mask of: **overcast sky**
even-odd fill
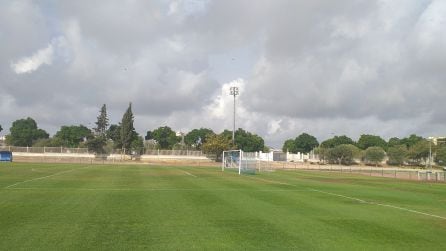
[[[40,127],[53,134],[63,125],[83,125],[93,127],[102,104],[107,104],[110,121],[118,124],[130,101],[135,115],[135,127],[140,134],[164,125],[183,132],[202,127],[210,128],[217,132],[232,128],[232,98],[229,94],[229,86],[239,86],[241,95],[237,99],[237,126],[262,136],[268,146],[281,147],[284,140],[306,132],[323,140],[335,135],[345,134],[356,140],[362,134],[377,134],[387,139],[394,136],[401,137],[414,133],[424,136],[446,135],[446,1],[442,0],[306,0],[182,0],[136,1],[112,0],[40,1],[0,0],[0,122],[6,135],[14,119],[33,117]]]

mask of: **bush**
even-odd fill
[[[326,154],[327,158],[328,159],[330,163],[336,163],[345,165],[349,165],[354,163],[354,159],[360,157],[361,153],[360,149],[353,145],[349,144],[342,144],[328,150]]]
[[[429,143],[427,140],[423,140],[418,142],[411,147],[410,148],[408,152],[408,158],[411,164],[416,165],[420,165],[428,159],[429,155]]]
[[[437,164],[442,166],[446,166],[446,146],[443,146],[436,151],[436,156],[435,160]]]
[[[383,148],[379,147],[368,147],[365,151],[364,160],[365,158],[366,163],[370,163],[375,165],[376,166],[383,161],[385,156],[385,152]]]
[[[387,153],[388,159],[387,163],[390,165],[402,165],[406,162],[407,158],[408,151],[406,145],[396,145],[398,146],[393,146],[388,148]]]

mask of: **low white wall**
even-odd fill
[[[298,152],[299,153],[294,154],[287,152],[287,161],[292,162],[303,162],[307,161],[312,162],[319,162],[319,160],[318,156],[311,152],[307,154],[302,153]]]
[[[273,161],[273,152],[269,152],[265,153],[261,152],[258,152],[258,156],[259,160],[264,161]]]
[[[59,157],[64,158],[62,157],[73,158],[95,158],[95,155],[93,154],[86,154],[66,153],[35,153],[17,152],[13,152],[13,158],[14,156],[25,157]]]
[[[301,153],[294,154],[287,152],[286,155],[286,161],[291,162],[302,162],[302,163],[306,161],[311,162],[319,162],[318,156],[312,153],[305,154]],[[245,152],[245,159],[254,159],[262,161],[274,161],[274,152],[267,152],[265,153],[260,151],[258,152],[248,152],[250,153]],[[275,159],[277,160],[275,161],[281,161],[279,160]]]
[[[208,160],[208,158],[204,156],[192,156],[174,155],[141,155],[140,158],[143,159],[178,159],[197,160]]]
[[[196,156],[176,155],[142,155],[138,157],[141,159],[139,160],[208,160],[210,159],[204,156]],[[131,160],[133,156],[127,155],[116,154],[112,154],[107,156],[107,160]]]

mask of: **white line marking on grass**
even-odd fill
[[[182,172],[190,176],[197,178],[197,176],[190,173],[186,171],[182,170],[179,170]]]
[[[49,191],[47,190],[68,191],[155,191],[153,192],[162,191],[199,191],[197,192],[204,191],[241,191],[264,192],[298,192],[296,191],[304,192],[308,192],[308,189],[258,189],[260,190],[254,189],[199,189],[177,188],[149,188],[145,189],[143,188],[139,189],[135,188],[56,188],[26,187],[11,188],[8,190],[44,190]]]
[[[307,189],[307,190],[326,194],[338,197],[340,197],[352,200],[371,205],[375,205],[379,206],[392,208],[414,213],[441,219],[446,220],[446,217],[436,215],[423,212],[406,208],[396,206],[392,205],[368,201],[361,199],[344,195],[319,190],[315,189]],[[260,180],[272,183],[293,186],[297,186],[292,184],[282,182],[278,182],[270,180],[254,177],[246,176],[253,179],[255,179]]]
[[[441,219],[446,220],[446,217],[444,217],[419,211],[397,206],[368,201],[357,198],[347,196],[339,194],[324,191],[313,189],[308,189],[311,191],[322,193],[334,196],[346,198],[352,200],[371,205],[375,205],[379,206],[392,208],[417,214],[419,214],[432,217]]]
[[[386,207],[394,208],[397,209],[410,212],[427,216],[429,216],[446,220],[446,217],[444,217],[432,214],[422,212],[406,208],[396,206],[385,204],[371,202],[367,202],[367,203],[381,206]]]
[[[346,198],[352,200],[358,201],[362,203],[369,203],[364,200],[356,198],[343,195],[323,191],[314,189],[309,189],[310,191],[314,191],[316,192],[328,194],[334,196]]]
[[[246,176],[247,177],[252,178],[250,179],[258,180],[270,183],[277,184],[292,186],[297,186],[292,184],[291,184],[277,181],[265,179],[256,177]]]
[[[65,173],[71,172],[76,170],[81,169],[87,168],[88,167],[83,167],[81,168],[73,169],[59,172],[49,175],[41,177],[31,179],[15,183],[11,185],[4,187],[4,189],[8,189],[17,185],[22,184],[33,181],[38,180],[49,178],[51,177]]]

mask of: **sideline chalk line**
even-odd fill
[[[190,176],[197,178],[198,176],[192,174],[186,171],[179,169],[180,171]]]
[[[4,189],[8,189],[17,185],[22,184],[33,181],[38,180],[49,178],[51,177],[65,173],[71,172],[76,170],[88,168],[88,167],[89,166],[85,167],[73,169],[68,170],[59,172],[49,175],[41,177],[39,177],[23,181],[18,182],[5,187],[4,188]]]
[[[278,184],[292,186],[296,186],[288,183],[287,183],[276,181],[266,179],[262,178],[247,176],[246,177],[252,178],[250,179],[258,180],[274,184]]]
[[[307,189],[253,189],[255,190],[249,189],[216,189],[182,188],[139,188],[141,189],[135,188],[54,188],[32,187],[18,187],[14,188],[10,188],[9,190],[43,190],[76,191],[155,191],[153,192],[160,191],[217,191],[238,191],[261,192],[293,192],[297,191],[306,192],[309,190]]]
[[[326,194],[334,196],[341,197],[360,202],[366,204],[392,208],[417,214],[419,214],[432,217],[441,219],[446,220],[446,217],[441,216],[427,213],[415,210],[397,206],[392,205],[368,201],[353,197],[351,197],[339,194],[328,192],[315,189],[307,189],[311,191],[312,191]]]
[[[308,188],[307,190],[326,194],[338,197],[340,197],[348,199],[362,203],[372,205],[374,205],[396,209],[416,214],[420,214],[426,216],[428,216],[441,219],[446,220],[446,217],[441,216],[427,213],[411,209],[397,206],[369,201],[368,201],[361,199],[340,194],[333,193],[315,189]],[[251,178],[273,183],[287,185],[291,186],[295,186],[295,185],[287,183],[282,182],[278,182],[260,178],[249,177]]]
[[[422,215],[441,219],[446,220],[446,217],[441,216],[427,213],[402,207],[386,204],[368,201],[361,199],[340,194],[333,193],[315,189],[307,188],[309,189],[295,190],[290,189],[282,190],[275,189],[265,190],[249,190],[252,191],[311,191],[325,194],[337,197],[340,197],[360,202],[365,204],[374,205],[391,208]],[[51,190],[52,188],[48,189],[42,188],[13,188],[14,186],[32,181],[44,179],[81,169],[89,168],[87,167],[78,168],[59,172],[49,175],[35,178],[15,183],[11,185],[4,187],[4,189],[25,190]],[[110,191],[130,191],[134,190],[149,191],[206,191],[206,189],[141,189],[101,189],[93,188],[91,189],[85,188],[81,189],[72,189],[75,190]],[[271,183],[278,184],[287,185],[296,187],[296,185],[291,184],[277,181],[254,177],[246,176],[255,180],[259,180]],[[210,189],[217,191],[233,191],[237,189]],[[178,169],[182,172],[193,177],[198,177],[188,172],[180,169]]]

